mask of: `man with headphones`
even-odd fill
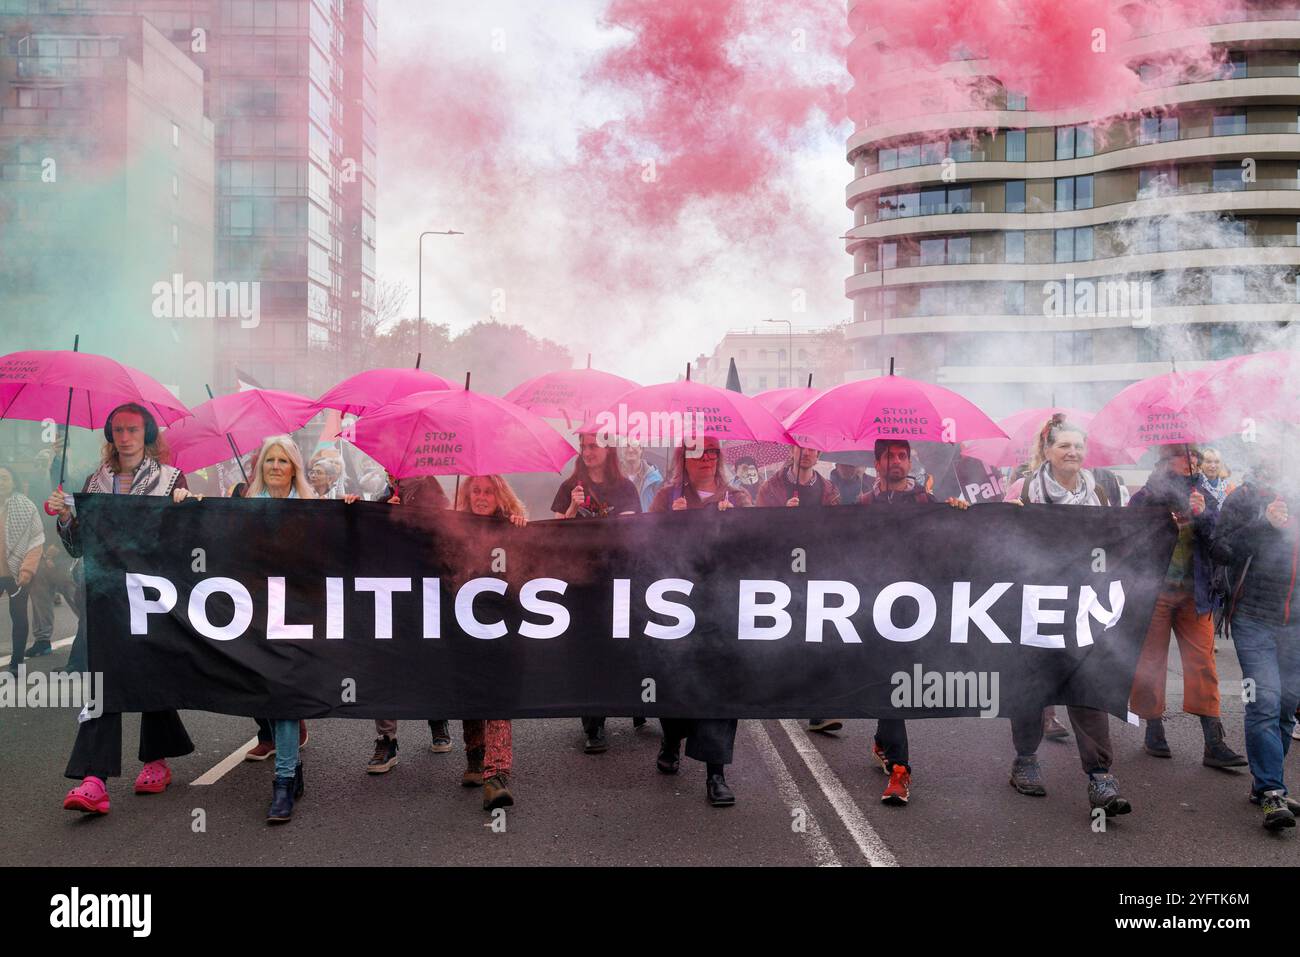
[[[163,462],[168,453],[153,415],[143,406],[131,402],[112,410],[104,426],[105,443],[100,468],[87,479],[82,493],[171,496],[175,490],[188,488],[181,471]],[[83,782],[68,792],[63,805],[65,809],[107,815],[110,805],[105,779],[121,775],[122,722],[120,713],[108,713],[87,720],[84,711],[65,776]],[[137,794],[162,793],[172,780],[166,759],[191,753],[194,748],[177,711],[142,713],[139,756],[144,766],[134,785]],[[77,559],[82,553],[78,522],[73,507],[73,499],[60,488],[53,490],[46,509],[57,515],[57,532],[67,552]],[[83,614],[67,669],[86,670],[86,634]]]

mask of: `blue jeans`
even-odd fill
[[[299,720],[273,720],[272,724],[276,748],[275,759],[275,777],[287,777],[291,778],[295,775],[299,760]]]
[[[1232,635],[1244,679],[1254,681],[1254,700],[1246,702],[1245,723],[1247,754],[1253,779],[1253,793],[1257,796],[1272,790],[1287,791],[1283,781],[1284,763],[1290,744],[1295,712],[1300,701],[1300,621],[1284,625],[1272,624],[1238,613],[1232,619]]]

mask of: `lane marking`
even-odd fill
[[[213,767],[198,778],[191,782],[189,786],[204,786],[213,784],[235,767],[244,762],[244,756],[247,751],[256,746],[258,738],[254,736]],[[273,756],[270,760],[274,760]]]
[[[808,840],[812,855],[818,867],[838,867],[843,866],[831,844],[824,834],[815,816],[760,720],[747,722],[753,739],[771,776],[775,779],[778,793],[791,812],[797,809],[803,812],[805,828],[804,835]]]
[[[898,867],[897,861],[807,735],[798,721],[791,719],[779,719],[780,724],[843,824],[870,865],[878,867]]]
[[[51,643],[51,650],[61,649],[70,645],[75,641],[75,635],[66,638],[60,639]],[[12,654],[0,659],[0,667],[8,665],[12,659]],[[24,663],[33,659],[25,656]]]

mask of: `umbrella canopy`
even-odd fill
[[[784,419],[812,399],[822,394],[824,390],[808,387],[793,387],[765,391],[754,396],[756,401],[779,419]]]
[[[984,438],[1005,438],[1005,433],[973,403],[956,393],[939,386],[891,374],[842,384],[826,390],[805,403],[783,420],[791,440],[799,445],[827,451],[861,449],[880,439],[954,442]]]
[[[1245,355],[1225,360],[1218,374],[1207,385],[1227,412],[1234,414],[1238,420],[1247,419],[1294,423],[1300,423],[1300,352],[1284,350]]]
[[[465,389],[417,392],[358,418],[352,442],[399,478],[427,475],[477,475],[529,472],[560,472],[576,451],[562,435],[533,414],[499,398]]]
[[[1087,429],[1094,418],[1094,413],[1072,408],[1043,407],[1023,410],[998,421],[998,425],[1008,436],[1004,439],[982,439],[966,443],[966,454],[990,466],[1012,468],[1031,461],[1039,434],[1048,419],[1058,413],[1064,413],[1068,422]],[[1143,448],[1113,449],[1095,440],[1090,431],[1087,438],[1086,465],[1093,466],[1126,465],[1136,463],[1144,452]]]
[[[597,412],[615,403],[620,396],[639,386],[632,380],[597,370],[587,368],[554,371],[532,378],[513,389],[504,396],[505,401],[513,403],[539,416],[567,420],[572,428],[580,425]]]
[[[300,428],[317,414],[317,404],[308,397],[281,391],[253,389],[214,398],[195,407],[192,415],[166,429],[166,438],[172,453],[172,464],[184,472],[191,472],[230,459],[259,444],[266,436],[290,433]]]
[[[378,368],[364,371],[341,381],[317,399],[316,408],[329,408],[344,414],[362,415],[398,399],[420,392],[453,389],[458,386],[440,376],[423,370],[406,368]]]
[[[593,430],[631,438],[645,445],[660,447],[681,445],[685,437],[706,434],[722,440],[745,440],[790,443],[780,422],[754,399],[739,393],[687,380],[637,388],[619,397],[616,403],[601,411],[590,420]]]
[[[166,425],[190,414],[189,409],[151,376],[107,357],[70,350],[34,350],[13,353],[0,357],[0,419],[15,419],[31,421],[54,420],[89,429],[101,428],[112,410],[125,403],[137,403],[149,410],[159,425]]]
[[[1111,448],[1147,448],[1157,445],[1194,443],[1211,440],[1235,431],[1241,423],[1237,411],[1221,406],[1215,379],[1226,371],[1226,365],[1217,363],[1189,372],[1174,371],[1136,382],[1123,389],[1100,410],[1092,421],[1089,438]]]

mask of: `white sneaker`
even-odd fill
[[[1300,740],[1300,721],[1297,721],[1293,728],[1291,735],[1293,740]]]

